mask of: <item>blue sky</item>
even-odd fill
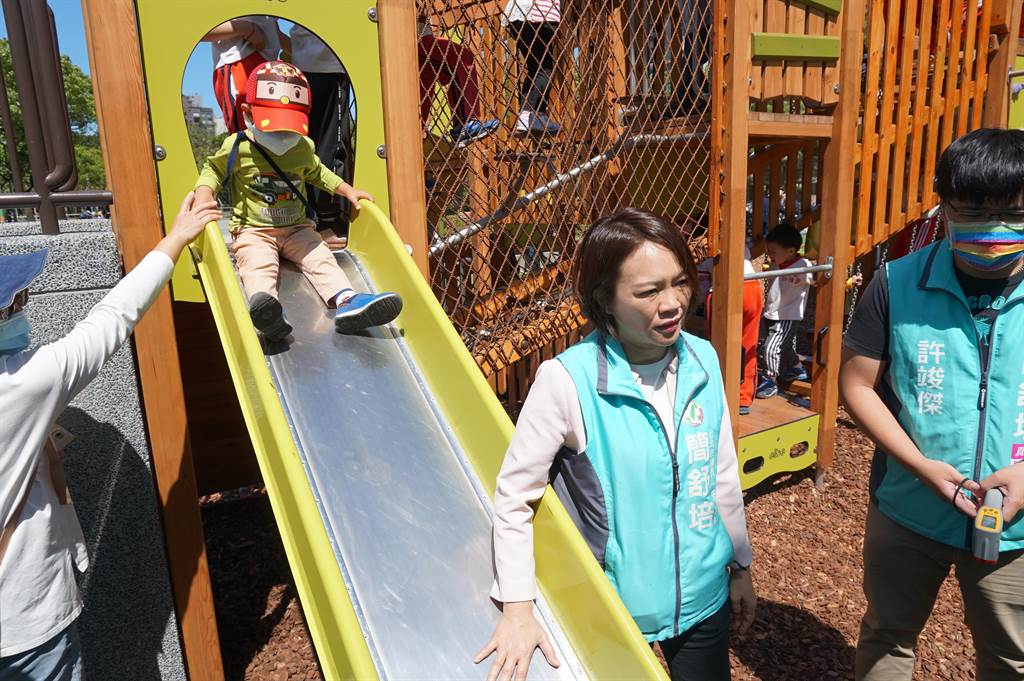
[[[60,51],[69,56],[72,61],[89,74],[88,56],[80,0],[49,0],[49,4],[55,14]],[[200,93],[206,106],[213,107],[218,118],[219,112],[216,107],[212,86],[212,60],[210,48],[204,44],[200,44],[189,60],[183,83],[183,92],[187,94]],[[6,24],[2,21],[4,12],[0,7],[0,38],[7,38]],[[285,24],[286,31],[291,24]]]

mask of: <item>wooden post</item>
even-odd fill
[[[821,344],[822,357],[816,357],[812,370],[812,407],[820,416],[817,469],[819,476],[830,467],[834,458],[835,431],[838,407],[838,376],[840,367],[844,314],[846,272],[850,261],[851,224],[854,195],[854,155],[849,151],[855,147],[860,103],[860,81],[863,44],[864,0],[845,0],[840,18],[841,26],[842,55],[839,63],[840,95],[833,122],[833,134],[825,149],[822,172],[822,194],[820,262],[833,258],[833,275],[818,291],[816,310],[816,332],[827,326],[827,332]]]
[[[734,424],[738,418],[741,353],[743,281],[747,192],[748,116],[751,32],[750,19],[752,12],[749,0],[731,0],[715,3],[716,33],[721,33],[721,61],[716,60],[720,75],[712,97],[720,98],[720,104],[712,103],[714,110],[723,112],[717,123],[721,128],[721,148],[712,148],[713,162],[721,163],[721,195],[708,197],[710,201],[721,201],[720,219],[713,278],[717,283],[712,300],[712,340],[719,356],[729,407]]]
[[[160,506],[176,613],[181,632],[187,672],[193,680],[220,681],[224,676],[190,448],[169,289],[165,288],[135,330],[135,345],[154,472]],[[108,185],[114,196],[112,216],[126,270],[133,268],[163,236],[156,175],[134,5],[133,0],[82,0],[100,137]]]
[[[1009,93],[1008,73],[1013,68],[1018,49],[1018,34],[1022,12],[1022,0],[1002,0],[993,9],[992,31],[998,41],[998,49],[988,67],[989,81],[985,96],[983,119],[983,126],[1004,128],[1008,126],[1010,100]]]
[[[426,280],[430,280],[427,226],[426,195],[422,141],[423,131],[419,115],[420,107],[419,65],[417,45],[416,8],[414,0],[379,0],[377,4],[387,164],[390,217],[404,243],[412,247],[412,257]]]

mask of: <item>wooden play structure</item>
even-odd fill
[[[354,225],[353,244],[363,237],[395,257],[370,269],[379,280],[408,288],[428,312],[408,323],[439,341],[434,381],[467,375],[476,439],[507,437],[510,426],[486,386],[514,416],[524,400],[537,367],[587,333],[567,279],[568,265],[581,232],[597,217],[631,204],[667,215],[688,235],[698,260],[713,258],[715,291],[709,334],[719,352],[740,446],[742,481],[748,488],[776,474],[831,466],[838,404],[837,378],[851,271],[869,275],[886,256],[887,242],[936,205],[931,179],[939,152],[953,139],[976,127],[1007,125],[1011,101],[1008,79],[1017,59],[1022,0],[642,0],[562,0],[556,29],[529,32],[508,18],[505,0],[381,0],[374,6],[340,2],[326,22],[315,0],[274,3],[162,3],[130,0],[82,0],[114,224],[127,270],[135,266],[161,234],[162,216],[180,197],[189,158],[179,153],[184,131],[176,97],[187,54],[166,53],[166,25],[180,21],[190,49],[213,24],[257,9],[305,23],[338,51],[353,77],[358,105],[357,174],[381,201]],[[238,292],[218,289],[232,275],[223,245],[212,232],[176,276],[135,333],[135,346],[176,605],[190,678],[224,678],[196,492],[251,481],[255,449],[269,487],[294,493],[295,502],[274,502],[322,665],[329,678],[363,678],[375,668],[345,591],[332,581],[326,533],[303,525],[300,516],[317,512],[297,462],[265,458],[275,447],[288,455],[288,430],[276,401],[250,328],[231,322],[240,310]],[[788,385],[787,395],[761,401],[751,417],[737,418],[744,246],[749,234],[754,256],[762,253],[764,232],[784,218],[807,230],[816,261],[833,269],[819,276],[808,338],[810,383]],[[592,560],[561,571],[553,552],[540,560],[546,585],[575,589],[580,622],[567,628],[574,647],[587,652],[623,633],[623,611]],[[583,556],[586,550],[558,503],[545,501],[538,542],[566,541]],[[631,639],[621,658],[593,657],[586,669],[642,670],[656,678],[648,648]],[[519,130],[526,101],[539,93],[552,127],[541,133]],[[495,132],[469,143],[451,132],[467,117],[498,121]],[[480,464],[492,483],[499,452],[488,451]]]

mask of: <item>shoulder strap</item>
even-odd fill
[[[314,218],[316,215],[304,194],[299,191],[289,177],[285,174],[267,151],[254,141],[250,139],[250,144],[259,152],[264,159],[271,167],[281,180],[285,182],[294,195],[298,197],[302,203],[306,211],[307,217]]]
[[[227,193],[228,203],[234,211],[234,202],[232,194],[232,189],[231,176],[238,157],[239,146],[245,137],[244,130],[236,133],[235,138],[228,156],[225,172],[225,178],[223,184]],[[243,201],[243,211],[245,210]]]

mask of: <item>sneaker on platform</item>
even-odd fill
[[[758,386],[756,393],[756,397],[760,399],[765,399],[773,397],[778,394],[778,388],[776,382],[771,378],[765,377]]]

